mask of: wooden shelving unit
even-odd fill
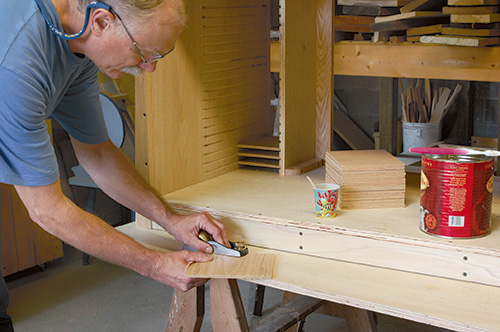
[[[237,153],[239,159],[237,163],[243,166],[250,166],[275,169],[280,169],[280,156],[279,137],[267,136],[247,142],[238,143],[237,146],[239,150]]]

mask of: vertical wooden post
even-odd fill
[[[165,332],[199,332],[203,321],[204,313],[204,286],[200,286],[185,292],[175,290],[170,309],[169,315]]]
[[[237,282],[235,279],[210,279],[210,308],[213,331],[249,332],[249,329]]]
[[[397,125],[398,121],[397,112],[398,99],[397,96],[398,88],[397,79],[393,78],[381,78],[380,83],[379,117],[380,127],[380,148],[384,149],[394,155],[397,154]]]
[[[348,330],[350,332],[356,332],[360,331],[367,332],[375,332],[377,331],[375,318],[374,313],[366,310],[345,305],[344,306],[344,313]]]

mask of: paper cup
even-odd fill
[[[315,202],[316,216],[320,218],[331,218],[335,217],[336,208],[337,208],[338,197],[340,186],[335,184],[323,183],[318,183],[320,184],[315,184],[316,188],[314,190]]]

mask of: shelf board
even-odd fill
[[[279,144],[279,137],[268,136],[264,136],[259,138],[247,141],[242,142],[238,144],[237,145],[238,148],[243,148],[263,150],[274,151],[280,151]]]
[[[256,150],[258,149],[241,149],[237,154],[238,156],[245,157],[250,157],[266,159],[278,160],[280,159],[278,151]]]
[[[343,41],[334,44],[334,75],[341,75],[385,77],[406,77],[440,79],[460,80],[489,81],[493,82],[500,81],[500,47],[487,47],[483,48],[414,43],[398,43],[382,42],[376,43]]]
[[[240,165],[248,166],[252,166],[268,168],[279,169],[280,168],[279,164],[279,160],[273,160],[257,158],[245,158],[236,162]]]

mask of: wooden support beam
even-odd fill
[[[236,279],[210,279],[210,302],[211,320],[214,331],[248,332],[249,330],[244,308],[243,307],[239,290]]]
[[[297,296],[276,309],[269,315],[250,326],[250,330],[253,332],[275,332],[284,331],[302,321],[311,313],[321,306],[326,303],[326,301],[305,296]]]
[[[186,292],[183,292],[176,289],[171,303],[169,315],[165,332],[199,332],[202,324],[205,311],[204,302],[204,286],[198,286]]]
[[[353,307],[349,306],[344,306],[344,311],[347,327],[349,332],[356,332],[360,331],[367,332],[376,332],[377,330],[376,325],[376,321],[374,313],[366,310]]]
[[[380,148],[385,150],[394,155],[397,153],[397,123],[398,121],[397,112],[398,98],[397,100],[398,90],[398,86],[397,79],[393,78],[381,78],[380,83],[379,117],[380,135]]]

